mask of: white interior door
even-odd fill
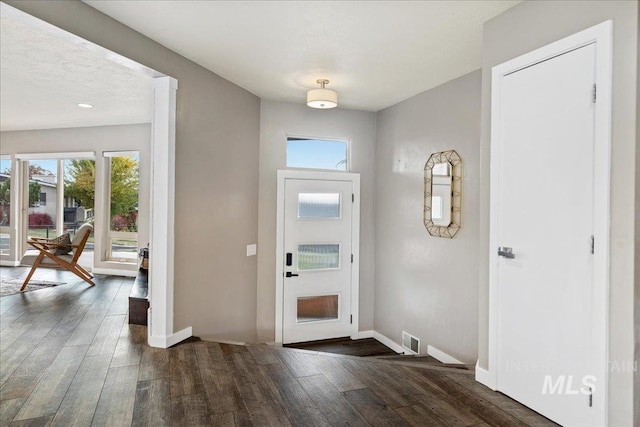
[[[351,321],[351,279],[352,261],[353,183],[349,181],[338,181],[299,179],[285,179],[284,218],[283,273],[283,343],[299,342],[349,336]]]
[[[592,246],[594,231],[594,125],[595,42],[504,76],[500,83],[498,123],[500,130],[499,152],[493,154],[492,165],[498,178],[492,182],[492,212],[497,244],[502,248],[497,259],[498,319],[498,389],[553,420],[567,426],[584,426],[597,425],[592,401],[594,388],[602,385],[594,350],[597,346],[592,333],[594,276]]]

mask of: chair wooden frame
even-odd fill
[[[77,263],[88,239],[91,233],[87,232],[78,245],[56,243],[52,241],[54,239],[40,238],[31,238],[27,243],[40,252],[34,263],[21,288],[20,291],[24,291],[34,273],[46,256],[58,265],[47,265],[47,267],[54,268],[60,268],[65,269],[73,273],[92,286],[96,286],[92,280],[94,276],[89,272]],[[59,247],[69,247],[75,250],[71,262],[65,260],[54,254],[55,249]]]

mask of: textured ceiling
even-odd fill
[[[152,72],[139,67],[135,70],[122,58],[83,40],[23,13],[5,4],[0,4],[0,127],[1,131],[126,124],[151,122],[153,101]],[[89,103],[95,106],[91,109],[78,108],[77,103]]]
[[[482,26],[484,22],[518,3],[519,1],[260,1],[108,1],[84,0],[88,4],[257,95],[267,99],[304,103],[306,90],[315,87],[317,78],[328,78],[331,82],[327,87],[337,90],[341,107],[375,111],[384,108],[481,67]]]

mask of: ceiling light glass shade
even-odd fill
[[[337,100],[338,102],[337,92],[329,89],[320,88],[322,89],[312,89],[307,92],[307,105],[312,108],[325,109],[333,108],[337,107]]]

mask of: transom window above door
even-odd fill
[[[317,169],[341,171],[348,171],[348,146],[346,141],[328,140],[309,138],[288,137],[286,154],[287,158],[287,168]]]

